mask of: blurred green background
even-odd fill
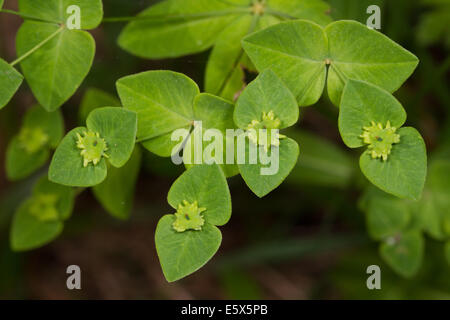
[[[309,299],[419,299],[450,298],[450,269],[443,254],[443,243],[427,238],[424,261],[419,273],[411,279],[405,279],[393,272],[379,257],[377,243],[368,238],[364,215],[358,208],[361,186],[367,184],[357,168],[359,151],[348,150],[341,142],[336,123],[338,111],[325,97],[315,106],[304,109],[294,134],[302,150],[299,163],[287,181],[267,197],[258,200],[238,176],[229,181],[233,204],[233,218],[222,230],[224,241],[217,255],[200,271],[176,283],[168,284],[163,277],[156,254],[153,238],[157,220],[170,210],[165,198],[170,186],[183,169],[145,151],[142,170],[136,187],[135,202],[131,219],[125,222],[114,219],[97,202],[90,191],[86,190],[77,197],[73,216],[66,224],[62,236],[43,248],[24,253],[13,253],[9,248],[9,234],[11,218],[15,210],[28,195],[35,181],[46,173],[47,167],[20,183],[7,182],[3,168],[0,172],[0,299],[34,298],[39,299]],[[354,19],[364,23],[367,19],[366,8],[373,3],[382,7],[382,32],[419,57],[420,65],[414,74],[395,95],[408,111],[408,124],[418,128],[426,142],[429,156],[450,157],[450,95],[448,86],[450,37],[450,0],[389,0],[329,0],[334,19]],[[176,59],[149,61],[130,56],[115,44],[124,23],[105,23],[93,32],[97,45],[97,53],[92,70],[76,94],[62,108],[67,130],[77,125],[79,105],[86,89],[95,87],[115,95],[115,81],[121,77],[146,70],[167,69],[185,73],[201,86],[208,52]],[[5,151],[9,139],[18,132],[24,112],[35,103],[28,86],[23,85],[10,104],[0,112],[0,167],[4,168]],[[9,61],[15,60],[15,35],[21,23],[21,18],[0,13],[0,56]],[[127,16],[134,15],[154,2],[149,0],[104,0],[105,17]],[[82,272],[82,290],[69,291],[66,287],[66,267],[72,264],[80,265]],[[373,264],[380,265],[382,272],[382,290],[369,291],[366,286],[366,267]],[[6,0],[5,8],[17,10],[16,0]]]

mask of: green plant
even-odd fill
[[[239,175],[257,196],[263,197],[279,186],[295,167],[312,166],[303,178],[317,184],[348,185],[354,172],[348,158],[316,138],[287,128],[296,124],[303,107],[318,103],[326,85],[329,98],[339,109],[338,125],[343,142],[350,148],[367,147],[359,159],[362,174],[377,188],[361,183],[364,194],[360,202],[361,209],[366,212],[369,233],[380,245],[381,256],[400,274],[411,277],[420,267],[424,246],[422,231],[427,231],[443,241],[449,241],[448,216],[439,214],[450,207],[444,195],[449,187],[437,176],[425,185],[425,196],[421,199],[427,171],[427,157],[424,141],[416,129],[405,127],[406,113],[401,104],[392,95],[412,74],[418,63],[417,57],[382,34],[354,21],[332,21],[325,13],[328,6],[320,0],[168,0],[151,7],[135,17],[104,18],[103,22],[130,21],[119,37],[119,45],[132,54],[150,59],[180,56],[200,52],[213,46],[205,74],[205,94],[188,76],[172,71],[148,71],[120,78],[116,84],[119,100],[93,88],[84,97],[79,115],[80,127],[73,129],[61,140],[63,128],[59,107],[73,95],[89,71],[94,57],[95,43],[88,31],[102,22],[102,4],[100,0],[19,0],[19,13],[25,20],[17,35],[17,52],[20,58],[9,64],[0,59],[0,107],[6,105],[22,82],[22,76],[14,67],[18,63],[40,106],[30,110],[25,119],[22,130],[9,144],[7,160],[7,172],[11,179],[24,178],[48,161],[49,150],[56,147],[46,178],[39,181],[32,196],[16,212],[11,233],[11,245],[16,250],[25,250],[44,245],[61,233],[64,221],[69,218],[75,194],[91,186],[97,199],[113,216],[123,219],[129,218],[135,184],[141,163],[141,151],[136,144],[161,157],[174,157],[181,152],[187,170],[172,184],[167,200],[175,212],[160,218],[155,235],[156,247],[163,271],[168,281],[178,280],[201,268],[218,250],[222,237],[218,227],[227,223],[231,215],[231,198],[226,178]],[[241,131],[230,139],[235,142],[241,138],[247,142],[242,156],[248,160],[253,147],[267,157],[280,154],[276,174],[260,174],[270,166],[260,160],[254,163],[225,162],[216,151],[235,152],[236,148],[227,144],[230,129]],[[81,30],[70,30],[65,24],[69,2],[78,5],[83,13]],[[201,141],[201,152],[195,147],[195,140],[209,129],[215,129],[220,133],[212,143]],[[261,73],[247,86],[244,69]],[[203,152],[212,144],[220,146],[204,158]],[[447,161],[428,169],[446,171]],[[174,140],[173,135],[181,129],[187,133]],[[270,136],[265,141],[260,134],[259,128]],[[302,142],[305,146],[304,164],[302,160]],[[314,170],[329,173],[316,176]],[[34,157],[25,157],[21,148]],[[270,129],[283,130],[272,135]]]

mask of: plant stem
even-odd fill
[[[129,21],[150,20],[154,20],[161,21],[183,19],[198,19],[214,17],[222,16],[231,14],[235,14],[250,13],[252,9],[248,8],[236,8],[232,10],[227,10],[214,12],[193,14],[168,15],[143,15],[123,17],[108,17],[103,19],[102,22],[125,22]]]
[[[36,21],[50,23],[55,23],[59,24],[63,22],[58,21],[48,20],[40,18],[30,15],[25,14],[20,12],[15,11],[6,9],[0,9],[0,12],[16,15],[21,17],[24,19],[34,20]]]
[[[13,66],[19,63],[25,59],[36,51],[52,39],[58,34],[62,31],[63,31],[65,27],[63,26],[62,26],[59,28],[53,33],[34,47],[24,54],[12,62],[11,61],[10,66]]]

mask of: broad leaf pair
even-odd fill
[[[48,111],[56,110],[73,95],[90,70],[95,54],[95,42],[92,36],[84,30],[96,28],[99,24],[103,16],[102,0],[19,0],[19,12],[49,22],[31,21],[25,21],[18,31],[16,41],[17,55],[21,56],[38,49],[21,62],[22,71],[34,95],[41,105]],[[66,23],[72,12],[67,9],[74,4],[80,8],[80,26],[82,30],[68,29]]]
[[[287,18],[306,18],[321,24],[326,24],[331,20],[326,13],[328,5],[320,0],[236,0],[232,1],[212,0],[197,0],[193,1],[179,0],[168,0],[157,4],[147,9],[138,15],[138,19],[128,24],[121,34],[119,40],[119,45],[126,50],[135,55],[151,59],[156,59],[186,55],[201,52],[213,46],[208,62],[205,77],[205,91],[232,100],[236,94],[244,85],[244,72],[241,65],[252,68],[242,49],[240,42],[242,38],[251,33],[277,23]]]
[[[49,182],[46,177],[42,177],[35,186],[31,197],[22,204],[15,213],[12,225],[10,237],[11,245],[12,249],[16,251],[30,250],[42,246],[55,239],[62,232],[65,220],[69,218],[73,209],[75,194],[74,189]]]
[[[227,223],[231,216],[231,198],[226,179],[222,171],[216,164],[210,165],[205,164],[192,167],[183,173],[173,184],[168,195],[168,203],[177,211],[175,215],[171,214],[163,216],[158,223],[155,235],[155,242],[159,258],[164,275],[169,282],[175,281],[194,272],[203,266],[216,252],[221,244],[222,236],[220,230],[215,226],[221,226]],[[195,217],[196,226],[191,223]]]
[[[377,85],[390,92],[396,91],[411,74],[418,64],[418,59],[412,54],[379,32],[369,29],[363,24],[353,21],[339,21],[331,23],[325,28],[312,22],[300,20],[280,23],[246,37],[242,42],[245,51],[258,70],[272,69],[286,84],[296,97],[300,106],[307,106],[316,103],[321,96],[327,81],[328,96],[335,105],[339,105],[342,91],[348,78],[366,81]]]
[[[266,136],[253,139],[249,136],[245,145],[245,162],[238,164],[240,173],[248,186],[257,196],[262,197],[266,195],[281,184],[295,166],[299,155],[299,147],[295,141],[287,137],[282,136],[274,137],[279,142],[272,144],[270,133],[270,129],[279,130],[284,129],[293,125],[299,120],[299,110],[295,98],[289,90],[277,76],[272,71],[268,70],[259,75],[243,92],[237,101],[234,113],[235,125],[244,130],[251,128],[255,130],[257,135],[266,132]],[[250,150],[253,146],[259,154],[258,160],[255,164],[250,163]],[[271,154],[271,160],[268,164],[264,164],[260,157]]]
[[[360,167],[365,176],[375,185],[384,191],[402,198],[410,198],[416,200],[420,198],[425,182],[427,167],[427,158],[425,144],[419,132],[414,128],[402,126],[406,120],[406,113],[400,103],[388,92],[383,89],[368,83],[356,80],[349,80],[346,85],[341,99],[339,118],[339,130],[345,144],[352,149],[368,145],[367,150],[360,156]]]
[[[420,227],[413,217],[410,203],[405,200],[400,199],[385,193],[373,187],[367,189],[362,205],[363,209],[366,213],[366,218],[368,230],[371,237],[381,242],[380,247],[380,255],[396,272],[405,277],[411,277],[417,273],[423,261],[424,249],[424,239]]]
[[[49,170],[49,180],[61,184],[69,186],[90,187],[101,183],[107,176],[107,160],[113,167],[120,168],[128,161],[131,156],[135,143],[137,127],[137,115],[133,112],[122,108],[114,107],[104,107],[91,112],[86,121],[86,127],[78,127],[69,132],[63,139],[54,154]]]
[[[18,180],[26,177],[38,169],[45,164],[50,156],[50,150],[55,149],[63,136],[64,132],[64,125],[62,116],[59,111],[50,113],[47,112],[39,106],[34,106],[26,112],[21,130],[17,135],[13,137],[8,146],[6,153],[6,173],[9,180]]]

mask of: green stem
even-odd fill
[[[34,47],[24,54],[9,64],[12,66],[12,67],[25,59],[36,51],[52,39],[62,31],[63,31],[65,27],[63,26],[62,26],[59,28],[53,33]]]
[[[54,23],[59,24],[63,22],[58,21],[48,20],[40,18],[30,15],[15,11],[6,9],[0,9],[0,12],[5,13],[16,15],[21,17],[24,19],[39,21],[39,22]]]
[[[251,13],[251,8],[236,8],[232,10],[227,10],[214,12],[193,14],[168,15],[143,15],[123,17],[108,17],[103,19],[102,22],[125,22],[129,21],[152,20],[161,21],[183,19],[198,19],[214,17],[223,16],[233,14]]]

